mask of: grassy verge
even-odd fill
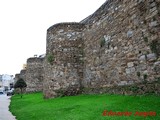
[[[42,93],[35,93],[33,94],[28,94],[24,95],[22,99],[21,99],[19,95],[16,95],[11,98],[10,111],[16,116],[17,120],[139,120],[143,119],[148,120],[160,120],[160,97],[156,96],[133,96],[111,95],[82,95],[69,97],[65,97],[46,100],[43,99]],[[129,116],[121,115],[117,112],[128,112],[126,111],[133,113]],[[115,112],[120,115],[116,115],[110,114],[109,115],[108,117],[108,112],[105,113],[105,110]],[[150,112],[151,111],[156,112],[156,115],[147,115],[146,112]],[[134,115],[136,112],[140,112],[136,116]],[[141,116],[140,114],[141,111]]]

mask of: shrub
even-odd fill
[[[157,55],[159,55],[160,49],[160,42],[159,44],[157,40],[154,40],[156,41],[152,41],[150,44],[150,47],[151,51]]]
[[[145,74],[143,76],[144,81],[146,81],[146,80],[148,76],[149,75]]]
[[[133,86],[129,88],[131,89],[130,90],[133,92],[137,92],[139,88],[137,86]]]
[[[140,77],[140,72],[137,72],[137,76]]]
[[[27,87],[27,85],[25,81],[21,78],[19,79],[18,79],[14,86],[14,88],[20,88],[21,92],[21,99],[22,97],[22,89]]]
[[[149,38],[145,37],[143,38],[145,42],[148,42],[148,39]]]
[[[105,44],[106,43],[105,38],[102,38],[100,42],[100,46],[103,47]]]
[[[54,57],[52,54],[48,54],[50,55],[47,55],[47,61],[52,65],[53,65]]]

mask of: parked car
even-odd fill
[[[7,96],[12,96],[14,94],[13,90],[9,90],[8,92],[7,90]]]
[[[2,88],[0,88],[0,95],[4,94],[4,89]]]

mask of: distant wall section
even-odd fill
[[[44,76],[43,78],[44,74],[43,67],[43,62],[44,58],[34,57],[32,58],[27,59],[26,75],[26,80],[27,86],[26,91],[29,92],[33,92],[42,91],[43,89],[43,82]]]

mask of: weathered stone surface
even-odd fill
[[[42,91],[43,89],[43,81],[44,77],[43,79],[44,74],[43,67],[43,59],[45,58],[35,57],[33,58],[31,58],[27,59],[26,75],[26,80],[25,78],[27,85],[26,92],[33,92]]]
[[[147,60],[156,60],[157,59],[156,54],[152,53],[154,54],[148,54],[147,56]]]
[[[154,63],[154,68],[153,66],[154,71],[158,74],[160,73],[160,61],[158,61]],[[159,76],[160,78],[160,75]]]
[[[158,80],[153,82],[149,82],[135,83],[133,85],[133,81],[131,84],[127,83],[125,82],[127,81],[122,81],[122,84],[119,84],[119,86],[109,86],[101,87],[89,88],[85,88],[83,89],[83,93],[92,94],[96,94],[94,93],[99,94],[105,93],[112,94],[116,94],[131,95],[142,95],[153,94],[160,95],[160,81]]]
[[[155,76],[155,70],[159,70],[159,64],[155,63],[157,61],[157,57],[154,53],[156,48],[155,45],[151,45],[152,41],[160,39],[159,14],[160,10],[157,6],[160,4],[159,0],[152,1],[138,0],[133,0],[128,2],[125,0],[124,1],[118,0],[107,0],[97,11],[88,17],[83,20],[79,23],[64,23],[56,24],[50,27],[47,31],[47,39],[46,56],[44,62],[44,76],[43,89],[44,97],[47,98],[59,96],[61,93],[65,93],[65,95],[75,95],[80,93],[82,87],[87,88],[100,88],[106,86],[120,86],[133,84],[138,82],[142,82],[144,74],[148,73],[147,74],[147,80],[151,82],[154,78],[158,77],[160,72],[156,72]],[[54,59],[48,60],[48,55],[52,55]],[[141,73],[138,78],[137,73]],[[142,87],[144,90],[148,87]],[[116,89],[114,93],[118,92]],[[128,92],[132,94],[132,91]],[[152,50],[150,49],[152,46]],[[143,93],[142,91],[139,93]]]
[[[155,53],[150,53],[152,54],[147,54],[140,56],[139,60],[142,61],[148,61],[146,60],[150,61],[153,61],[157,59],[157,57]]]
[[[84,24],[76,23],[60,23],[62,24],[57,24],[49,28],[47,34],[47,49],[46,58],[44,64],[44,82],[43,87],[44,85],[43,93],[44,91],[45,98],[59,96],[60,93],[64,93],[65,95],[69,95],[78,94],[81,86],[81,82],[83,77],[83,65],[84,61],[83,58],[84,56],[82,32],[85,28]],[[47,56],[51,54],[56,58],[51,63],[47,60]],[[57,34],[57,31],[63,29],[63,34],[61,31],[61,34]],[[63,41],[58,41],[61,39]],[[50,37],[50,36],[54,36],[55,37]]]
[[[134,65],[134,63],[132,62],[130,62],[128,63],[127,64],[128,67],[133,67]]]
[[[120,83],[118,85],[120,86],[127,85],[127,81],[120,81]]]
[[[133,67],[129,68],[126,68],[126,72],[127,74],[131,74],[131,73],[135,72],[135,68]]]
[[[129,38],[133,36],[133,31],[131,30],[130,29],[127,33],[127,37],[129,37]]]
[[[19,78],[22,78],[25,82],[26,80],[26,70],[24,69],[25,70],[21,70],[19,76]]]
[[[139,59],[140,61],[144,61],[148,58],[144,55],[143,55],[142,56],[141,55]]]
[[[150,23],[149,24],[150,27],[154,27],[158,25],[158,22],[156,21],[154,21]]]
[[[15,74],[14,83],[16,83],[19,78],[20,80],[20,74]]]

